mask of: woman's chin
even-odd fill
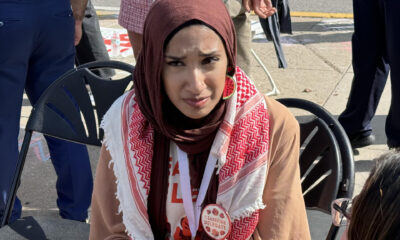
[[[208,107],[198,108],[188,107],[190,108],[180,109],[179,109],[182,114],[191,119],[197,119],[195,120],[201,119],[209,115],[212,109],[213,108],[209,109]]]
[[[201,119],[205,117],[210,113],[209,111],[205,112],[201,111],[193,111],[185,113],[184,114],[185,116],[192,119],[197,119],[195,120]]]

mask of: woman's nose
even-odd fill
[[[188,78],[189,84],[188,83],[189,89],[189,91],[194,94],[199,94],[206,88],[205,79],[205,74],[199,69],[196,68],[191,71],[191,77]]]

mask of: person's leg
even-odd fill
[[[29,69],[26,87],[26,92],[32,104],[36,102],[45,89],[55,80],[67,71],[73,68],[75,51],[73,43],[74,24],[73,17],[66,14],[60,14],[69,9],[69,1],[65,1],[64,5],[59,2],[50,1],[47,6],[36,9],[38,16],[41,20],[41,29],[42,33],[37,41],[36,50],[30,59],[31,64]],[[49,148],[51,159],[58,177],[56,185],[58,197],[57,204],[60,210],[60,215],[64,218],[83,221],[87,218],[87,210],[90,204],[92,191],[92,176],[88,154],[85,146],[53,138],[46,137]]]
[[[94,8],[90,0],[89,1],[85,13],[82,26],[82,38],[80,42],[76,47],[76,55],[75,62],[77,66],[90,62],[95,61],[106,60],[110,60],[107,50],[105,46],[103,38],[101,34],[98,17]],[[104,78],[111,78],[115,73],[115,71],[111,69],[100,69],[93,72]]]
[[[390,109],[387,117],[386,124],[386,133],[389,147],[397,148],[400,147],[400,34],[399,30],[400,26],[400,1],[386,1],[388,0],[382,2],[384,2],[387,46],[388,59],[391,69],[391,88],[392,96]]]
[[[378,1],[374,0],[353,0],[354,22],[355,29],[352,40],[354,77],[349,97],[346,108],[343,113],[339,116],[339,121],[343,126],[350,138],[354,147],[360,147],[368,145],[372,143],[372,139],[369,139],[372,132],[370,121],[374,115],[386,82],[389,71],[389,67],[385,60],[385,48],[384,23]]]
[[[142,37],[144,22],[150,8],[154,1],[152,0],[133,1],[129,0],[121,0],[120,10],[119,15],[118,21],[121,26],[125,28],[128,32],[129,39],[133,49],[135,59],[137,59],[140,51],[142,47]]]
[[[234,23],[237,39],[237,65],[248,75],[250,75],[251,67],[250,69],[251,63],[250,65],[251,59],[251,27],[250,20],[247,13],[246,13],[241,0],[224,0],[224,2]]]
[[[93,186],[93,179],[91,171],[89,157],[86,146],[49,137],[45,137],[49,147],[51,159],[58,177],[56,185],[58,198],[57,201],[57,205],[60,211],[60,216],[67,219],[83,221],[88,217],[87,211],[90,205]]]
[[[0,219],[3,218],[5,206],[10,193],[9,192],[18,157],[18,138],[20,123],[20,119],[23,91],[25,83],[29,56],[32,44],[32,37],[34,33],[34,28],[33,24],[25,24],[31,21],[31,15],[28,7],[22,3],[0,2],[0,20],[2,23],[0,26],[0,150],[1,154],[0,163]],[[15,220],[21,216],[21,202],[16,198],[10,222]]]
[[[142,41],[143,35],[141,34],[129,31],[128,30],[128,34],[131,45],[133,49],[135,59],[137,60],[140,50],[141,52],[142,46]]]
[[[237,64],[247,75],[251,75],[251,27],[250,20],[247,13],[243,13],[233,18],[232,19],[235,27],[237,38]]]

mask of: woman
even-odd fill
[[[241,70],[235,66],[236,44],[233,24],[222,1],[208,0],[158,0],[152,7],[145,21],[143,49],[139,56],[134,75],[135,90],[126,94],[114,103],[104,118],[103,123],[105,138],[97,170],[92,205],[91,239],[133,238],[138,239],[191,239],[193,235],[198,239],[249,239],[310,239],[300,182],[298,161],[299,147],[299,128],[297,122],[286,108],[270,98],[265,99]]]
[[[355,199],[351,210],[351,214],[346,214],[351,220],[347,232],[343,235],[342,239],[384,240],[393,240],[400,239],[400,152],[389,152],[379,157],[376,161],[376,165],[372,170],[361,192]]]

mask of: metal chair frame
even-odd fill
[[[305,199],[306,207],[330,214],[330,203],[337,198],[351,198],[354,190],[354,164],[353,153],[350,142],[343,128],[337,120],[326,110],[322,107],[308,100],[291,98],[276,99],[289,108],[296,108],[308,111],[314,115],[314,119],[305,123],[300,123],[301,139],[302,147],[306,144],[305,148],[301,151],[300,160],[301,175],[304,179],[301,186],[310,186],[315,179],[308,180],[309,176],[312,176],[312,171],[319,171],[318,166],[315,162],[317,158],[321,159],[330,154],[331,156],[326,159],[328,164],[336,168],[338,172],[334,177],[338,179],[336,184],[327,184],[317,191],[312,194],[305,194]],[[327,235],[326,239],[335,239],[339,228],[332,224]],[[316,136],[321,130],[325,131],[331,140],[327,142],[327,138],[322,141]],[[314,164],[313,170],[308,168]],[[319,128],[315,134],[315,128]]]
[[[267,76],[270,83],[272,87],[272,90],[269,92],[265,94],[268,96],[276,96],[280,94],[280,92],[277,86],[270,73],[262,61],[258,56],[252,48],[251,51],[251,52],[253,56],[254,56],[256,60],[260,65]]]

